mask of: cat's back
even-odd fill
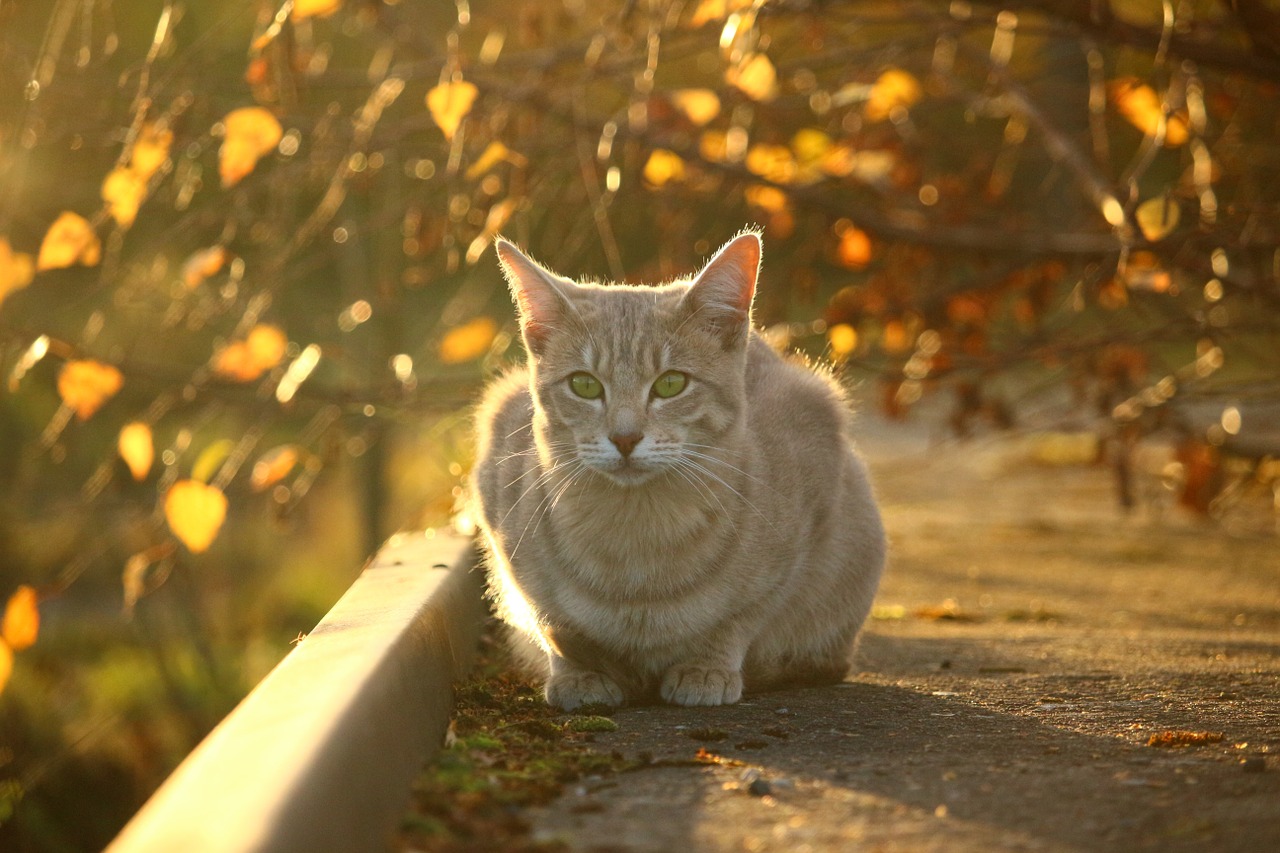
[[[851,413],[845,395],[828,376],[818,372],[796,358],[786,358],[774,351],[761,337],[753,334],[748,355],[747,380],[747,395],[751,403],[748,423],[753,438],[762,449],[774,448],[768,455],[788,468],[829,469],[834,457],[843,457],[852,453],[848,435]]]

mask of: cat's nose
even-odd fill
[[[643,438],[643,434],[636,432],[630,432],[631,433],[615,434],[609,435],[609,439],[617,448],[624,458],[628,458],[634,449]]]

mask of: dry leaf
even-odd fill
[[[767,56],[761,53],[754,53],[743,58],[742,62],[729,68],[725,75],[726,82],[737,88],[754,101],[770,101],[777,95],[777,77],[776,70]]]
[[[841,232],[836,254],[838,262],[847,269],[856,270],[864,268],[870,261],[872,256],[872,245],[869,236],[863,231],[855,226],[847,225]]]
[[[140,422],[131,422],[122,428],[118,437],[118,451],[136,481],[142,481],[147,477],[154,460],[154,448],[152,431],[147,424]]]
[[[0,629],[0,635],[8,646],[15,651],[20,651],[29,647],[36,642],[39,630],[38,596],[33,587],[21,584],[8,600]]]
[[[296,21],[311,17],[326,17],[333,14],[341,8],[343,0],[295,0],[290,16],[292,20]]]
[[[685,177],[685,164],[682,158],[673,152],[665,149],[656,149],[650,153],[642,172],[643,177],[647,184],[653,187],[661,187],[672,181],[683,181]]]
[[[1164,142],[1165,147],[1178,147],[1186,142],[1189,134],[1187,120],[1182,113],[1174,113],[1166,118],[1160,98],[1152,87],[1131,76],[1115,80],[1107,84],[1108,97],[1127,121],[1147,136],[1155,136],[1159,130],[1161,122],[1165,121]]]
[[[64,211],[50,227],[41,244],[36,265],[38,271],[65,268],[78,263],[88,266],[95,266],[101,261],[101,243],[89,222],[74,212]]]
[[[167,160],[173,139],[173,132],[147,123],[140,131],[130,155],[129,167],[145,184]]]
[[[103,201],[107,203],[109,213],[121,227],[128,228],[133,224],[141,204],[145,198],[147,190],[147,181],[132,169],[125,167],[117,167],[109,173],[102,184],[101,193]]]
[[[720,113],[721,103],[719,98],[713,90],[702,88],[688,88],[674,91],[670,96],[673,106],[682,113],[694,124],[698,126],[704,126],[712,120]]]
[[[217,245],[198,250],[188,257],[181,268],[181,277],[187,290],[193,290],[209,277],[217,273],[224,265],[228,257],[228,251],[222,246]]]
[[[218,352],[213,361],[213,369],[218,375],[237,381],[246,382],[253,381],[282,361],[287,349],[287,340],[284,334],[278,327],[261,324],[253,328],[244,341],[234,341]]]
[[[908,72],[892,68],[882,73],[870,90],[864,109],[864,115],[870,121],[880,121],[890,117],[897,108],[909,108],[920,100],[923,90],[918,80]]]
[[[1179,222],[1180,214],[1179,204],[1167,197],[1162,196],[1146,201],[1139,205],[1135,212],[1135,218],[1140,229],[1148,241],[1155,242],[1161,240],[1174,230]]]
[[[123,384],[123,377],[119,370],[113,366],[89,359],[67,361],[60,372],[57,381],[57,390],[64,404],[73,410],[79,419],[86,420],[99,410],[105,403],[119,391]]]
[[[828,330],[827,334],[830,350],[834,358],[841,360],[846,358],[853,353],[857,346],[858,338],[857,332],[851,325],[843,323],[831,326]]]
[[[445,336],[440,345],[439,354],[440,361],[445,364],[456,364],[472,360],[487,353],[497,333],[497,324],[490,317],[478,317],[460,326],[451,329]]]
[[[2,304],[8,294],[26,287],[33,278],[35,270],[35,263],[32,256],[24,253],[13,252],[7,238],[0,237],[0,304]]]
[[[251,472],[250,484],[253,491],[259,492],[275,484],[284,478],[297,464],[299,457],[299,451],[295,445],[282,445],[265,452],[255,463]]]
[[[440,128],[447,140],[452,140],[463,118],[469,113],[479,92],[475,85],[464,80],[456,80],[433,87],[426,96],[426,105],[432,118]]]
[[[500,162],[507,159],[511,153],[503,143],[495,141],[490,143],[472,165],[465,171],[465,177],[469,180],[475,180],[487,172]]]
[[[164,500],[164,513],[172,533],[193,553],[201,553],[207,550],[217,535],[225,519],[227,501],[220,489],[192,480],[180,480],[171,487]]]
[[[273,114],[260,107],[245,107],[230,112],[223,119],[225,131],[223,142],[219,150],[219,173],[222,186],[226,188],[234,185],[252,172],[261,158],[275,149],[282,139],[283,131],[279,122]]]
[[[1151,735],[1146,746],[1164,748],[1195,746],[1221,742],[1225,739],[1223,733],[1207,731],[1165,730]]]

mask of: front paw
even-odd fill
[[[661,698],[670,703],[685,706],[710,706],[736,703],[741,698],[743,685],[741,672],[712,667],[682,664],[671,667],[665,674],[660,689]]]
[[[600,704],[615,707],[623,705],[623,693],[616,683],[605,675],[591,671],[574,671],[561,673],[551,676],[546,683],[545,694],[548,704],[566,711],[571,711],[583,705]]]

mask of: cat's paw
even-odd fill
[[[665,674],[661,685],[660,694],[665,702],[685,706],[710,706],[736,703],[741,698],[743,687],[742,672],[712,667],[682,664],[671,667]]]
[[[583,705],[600,704],[619,708],[623,703],[624,698],[621,688],[612,680],[606,676],[592,671],[572,671],[551,676],[546,683],[545,694],[548,704],[566,711],[571,711]]]

